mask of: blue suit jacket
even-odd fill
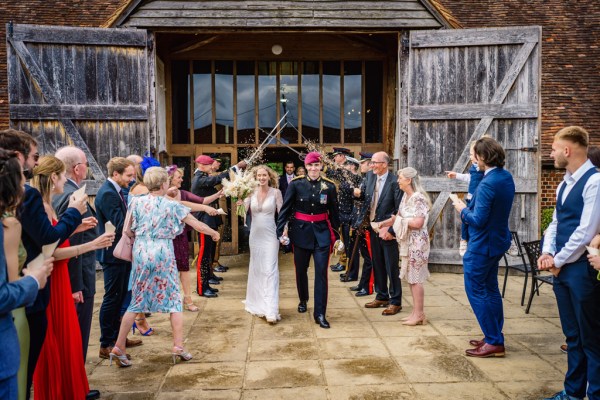
[[[112,246],[108,248],[104,248],[96,251],[96,258],[101,263],[124,263],[124,261],[113,256],[114,248],[120,239],[122,234],[123,227],[127,209],[115,187],[110,181],[106,180],[97,193],[95,201],[96,215],[98,222],[98,231],[99,235],[105,234],[105,223],[109,221],[116,227],[116,236]]]
[[[68,208],[55,226],[52,226],[44,209],[42,197],[38,190],[25,184],[25,192],[23,204],[21,206],[18,216],[22,226],[22,241],[27,253],[26,263],[28,263],[39,255],[43,245],[54,243],[59,239],[61,243],[68,238],[81,223],[82,217],[78,210],[74,208]],[[27,308],[27,313],[32,313],[44,311],[49,303],[50,293],[50,283],[44,289],[40,290],[34,304]]]
[[[0,336],[3,350],[0,353],[0,381],[4,380],[15,375],[19,367],[19,345],[16,330],[13,323],[12,310],[33,303],[38,292],[38,286],[34,278],[30,277],[25,277],[15,282],[8,283],[7,274],[7,268],[3,244],[0,247]],[[4,229],[0,227],[0,244],[4,243]]]
[[[511,174],[502,168],[495,168],[485,175],[478,187],[468,207],[462,210],[461,215],[462,222],[467,225],[469,237],[468,250],[476,254],[494,257],[502,254],[510,248],[511,236],[508,223],[515,192],[515,185]]]

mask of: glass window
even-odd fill
[[[277,98],[277,88],[276,84],[277,80],[276,62],[258,62],[258,93],[259,127],[259,141],[262,142],[273,128],[277,122],[277,108],[276,106],[279,102]]]
[[[319,94],[319,62],[303,62],[303,70],[301,78],[302,117],[301,122],[303,139],[318,143],[319,141],[320,119]]]
[[[194,129],[194,140],[196,144],[208,144],[212,143],[212,95],[211,72],[211,61],[194,61],[193,66],[193,74]]]
[[[334,61],[323,62],[323,143],[339,143],[341,140],[340,134],[341,130],[340,127],[341,118],[340,114],[341,104],[341,93],[340,89],[341,79],[340,74],[341,70],[340,66],[340,62]]]
[[[233,121],[234,117],[233,104],[233,61],[215,61],[215,98],[216,120],[216,143],[233,144]]]
[[[281,141],[286,144],[293,143],[298,143],[298,62],[280,62],[280,113],[281,117],[288,113],[283,121],[288,123],[281,133]]]
[[[237,140],[238,144],[255,143],[255,63],[252,61],[238,61],[236,65],[237,69]]]
[[[191,181],[193,173],[191,157],[187,156],[183,157],[177,156],[173,156],[172,160],[173,164],[178,166],[178,168],[182,168],[184,171],[183,179],[181,189],[186,190],[191,190]]]
[[[189,86],[189,71],[190,65],[189,61],[173,61],[171,65],[172,85],[172,140],[174,144],[186,144],[190,143],[190,127]]]
[[[344,63],[344,143],[362,143],[362,62],[358,61],[348,61]]]
[[[366,127],[365,140],[368,143],[382,143],[382,126],[383,104],[382,100],[383,96],[383,67],[382,62],[374,61],[366,61],[365,66],[365,129]]]

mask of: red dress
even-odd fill
[[[52,400],[56,399],[73,400],[79,400],[84,399],[89,391],[89,387],[85,369],[82,351],[82,339],[74,301],[72,297],[70,280],[68,270],[68,259],[55,261],[51,277],[51,292],[50,301],[46,311],[48,322],[48,326],[46,336],[34,374],[34,400]],[[67,240],[58,247],[65,248],[71,246]],[[57,225],[55,220],[52,225]]]

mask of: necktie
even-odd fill
[[[380,178],[377,178],[374,192],[373,196],[373,200],[371,205],[370,214],[370,221],[374,221],[375,219],[375,215],[379,194],[379,192]]]
[[[287,175],[287,181],[289,185],[290,181],[291,183],[292,177],[291,175]]]

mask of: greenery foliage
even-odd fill
[[[554,208],[550,207],[549,208],[545,208],[541,210],[541,223],[540,228],[542,236],[549,225],[552,221],[553,211],[554,213]]]

